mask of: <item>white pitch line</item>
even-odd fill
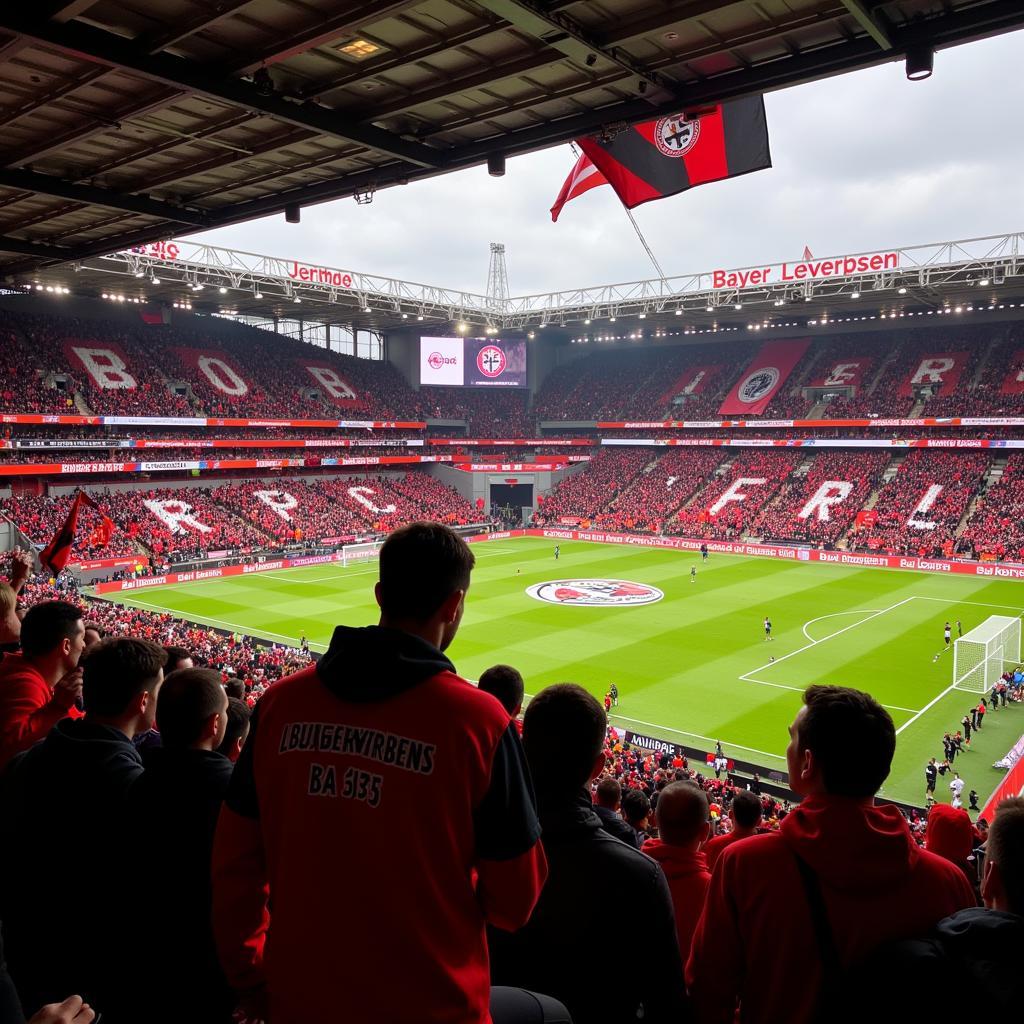
[[[826,637],[821,640],[816,640],[808,634],[807,627],[816,622],[821,621],[827,618],[848,615],[857,614],[861,612],[875,612],[878,610],[866,609],[860,609],[843,612],[831,613],[807,621],[802,629],[805,636],[813,645],[829,638]]]
[[[911,599],[918,600],[926,600],[951,605],[964,605],[991,608],[1008,609],[1021,613],[1021,606],[1014,606],[977,602],[953,600],[922,595],[916,595]],[[1020,613],[1017,617],[1021,617]]]
[[[766,686],[802,693],[806,690],[807,686],[793,686],[786,684],[775,683],[749,677],[742,681],[755,683]],[[895,705],[882,704],[882,706],[890,710],[895,710],[910,713],[916,713],[918,709],[913,709]]]
[[[955,683],[948,687],[932,700],[923,708],[917,712],[905,723],[896,729],[896,735],[899,735],[925,713],[955,689]]]
[[[715,739],[698,734],[694,734],[674,729],[670,727],[631,718],[612,713],[611,717],[622,721],[640,725],[650,729],[654,729],[674,733],[681,736],[704,740],[710,743],[719,742]],[[725,746],[785,761],[785,754],[772,753],[727,742]]]
[[[751,681],[748,677],[770,666],[777,665],[788,659],[806,651],[812,647],[838,636],[882,614],[886,613],[911,601],[913,597],[908,597],[888,607],[877,611],[815,642],[810,643],[798,649],[760,666],[739,677],[741,681]]]

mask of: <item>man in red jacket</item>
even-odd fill
[[[762,820],[763,810],[760,798],[748,790],[740,790],[733,797],[729,810],[729,818],[732,823],[732,831],[726,834],[715,836],[706,843],[702,851],[707,861],[708,870],[712,871],[716,862],[724,849],[738,841],[755,835]]]
[[[80,608],[64,601],[46,601],[30,608],[21,625],[21,654],[10,654],[0,664],[0,770],[4,769],[12,758],[45,737],[56,722],[68,715],[75,718],[81,715],[76,705],[82,694],[82,672],[77,666],[84,647],[85,629]]]
[[[656,815],[660,838],[646,840],[640,850],[660,864],[666,876],[671,894],[681,957],[684,966],[688,958],[696,925],[700,917],[711,876],[700,848],[706,840],[710,829],[708,800],[703,790],[691,782],[674,782],[659,793]]]
[[[888,775],[895,746],[895,730],[889,714],[868,694],[842,687],[812,686],[804,693],[804,703],[791,726],[787,758],[790,788],[804,800],[783,821],[779,832],[751,837],[726,848],[716,864],[686,973],[700,1024],[732,1024],[738,1007],[741,1024],[809,1024],[814,1021],[822,999],[823,964],[800,861],[809,869],[820,889],[841,968],[850,968],[884,942],[922,934],[947,915],[976,904],[964,874],[954,865],[916,846],[903,816],[895,806],[875,806],[873,796]]]
[[[381,610],[380,626],[356,629],[339,625],[321,662],[270,687],[257,707],[218,822],[213,859],[213,923],[222,964],[247,1013],[281,1024],[309,1024],[314,1021],[386,1021],[390,1024],[486,1024],[490,1019],[487,923],[514,931],[528,920],[547,874],[535,802],[517,730],[499,701],[460,678],[444,653],[459,628],[475,556],[458,536],[440,524],[416,523],[392,533],[381,549],[376,597]]]

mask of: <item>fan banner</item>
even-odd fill
[[[1019,394],[1024,393],[1024,349],[1019,349],[1014,352],[1010,364],[1010,368],[1001,386],[1000,393],[1005,394]]]
[[[810,344],[810,339],[791,340],[766,342],[724,401],[719,410],[719,415],[737,415],[742,416],[761,415],[784,384]]]
[[[835,360],[822,367],[822,371],[815,379],[810,382],[810,387],[862,387],[866,376],[873,363],[873,359],[867,357],[854,356],[839,360]]]
[[[248,394],[250,389],[239,368],[230,355],[224,351],[215,349],[208,350],[180,347],[174,350],[184,365],[198,372],[209,386],[222,395],[237,398]]]
[[[649,201],[669,196],[703,184],[737,176],[772,166],[763,96],[755,95],[725,102],[690,120],[679,114],[631,126],[607,140],[594,136],[577,140],[581,149],[616,192],[624,206],[630,209]],[[573,198],[571,175],[552,212],[555,217],[560,203]]]
[[[909,396],[914,394],[916,388],[927,386],[937,386],[936,394],[940,396],[950,395],[954,392],[966,367],[969,353],[965,351],[956,352],[943,352],[924,355],[915,365],[913,371],[902,383],[899,390],[900,395]]]
[[[674,383],[660,397],[659,401],[665,403],[680,395],[688,396],[701,394],[712,380],[717,377],[724,367],[720,364],[689,367],[683,371]]]

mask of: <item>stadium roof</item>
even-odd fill
[[[9,275],[346,196],[369,196],[377,189],[556,144],[590,132],[895,59],[909,50],[947,46],[1024,26],[1021,0],[718,0],[398,0],[38,0],[0,5],[0,275]]]

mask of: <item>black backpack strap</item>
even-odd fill
[[[808,863],[794,852],[795,861],[800,875],[811,917],[823,970],[823,995],[832,991],[842,974],[842,966],[827,912],[818,877]]]

